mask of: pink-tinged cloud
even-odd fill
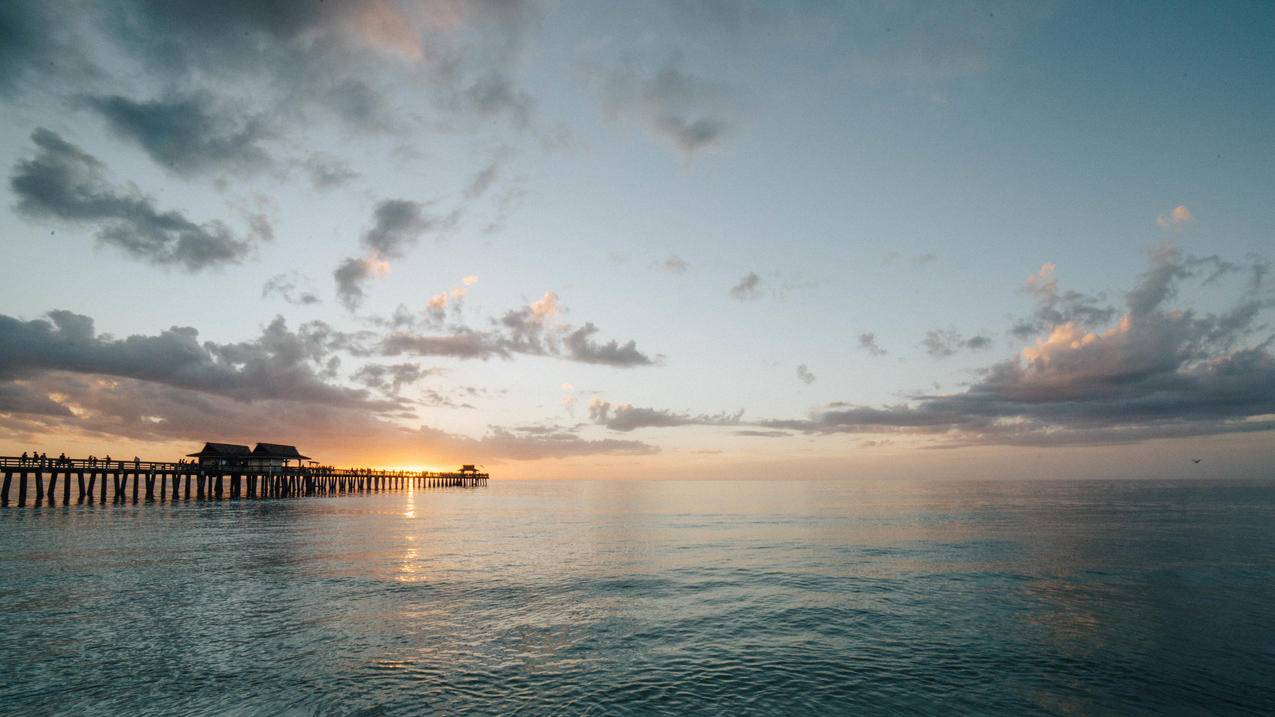
[[[1178,205],[1166,214],[1162,214],[1157,217],[1157,225],[1164,229],[1179,231],[1195,220],[1190,210],[1184,205]]]

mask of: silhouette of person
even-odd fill
[[[28,458],[28,453],[24,451],[21,455],[20,460],[20,465],[26,465]]]

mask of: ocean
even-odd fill
[[[952,481],[947,479],[741,482],[499,481],[485,487],[427,489],[365,496],[0,509],[0,712],[7,714],[938,714],[1275,714],[1275,481]]]

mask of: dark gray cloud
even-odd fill
[[[591,337],[600,331],[593,323],[589,322],[565,335],[563,342],[571,359],[585,363],[599,364],[622,368],[651,365],[655,363],[651,358],[637,349],[635,341],[631,340],[622,344],[615,340],[603,343],[595,342]]]
[[[477,359],[486,360],[494,357],[509,358],[512,353],[507,339],[495,333],[478,331],[458,326],[452,333],[441,335],[424,335],[400,331],[392,333],[383,340],[379,347],[382,354],[388,356],[410,355],[417,356],[437,356],[461,359]]]
[[[114,185],[107,178],[107,167],[96,158],[47,129],[39,128],[31,136],[38,149],[34,157],[18,162],[11,176],[10,186],[18,199],[16,209],[30,220],[49,220],[97,227],[97,241],[116,248],[137,259],[161,266],[175,266],[192,272],[241,262],[251,251],[255,242],[269,236],[269,225],[258,222],[256,231],[243,236],[237,235],[219,220],[197,224],[178,211],[160,211],[152,199],[130,185]]]
[[[354,312],[366,298],[366,288],[371,279],[390,270],[388,260],[403,257],[408,250],[417,243],[423,234],[453,226],[459,218],[459,210],[442,217],[428,214],[423,203],[402,199],[391,199],[378,202],[373,211],[372,226],[361,236],[361,244],[370,253],[366,258],[351,257],[342,261],[333,272],[338,300],[349,311]]]
[[[24,382],[8,381],[0,384],[0,414],[31,414],[49,416],[70,416],[74,413],[67,407],[51,399],[48,393],[36,390]]]
[[[381,264],[374,260],[351,257],[344,260],[333,272],[333,276],[336,286],[337,298],[344,307],[351,312],[355,311],[366,297],[366,285],[368,281],[379,273]]]
[[[422,204],[414,201],[399,199],[379,201],[373,212],[373,226],[361,238],[362,244],[379,257],[390,258],[399,258],[412,246],[417,242],[423,233],[438,227],[440,220],[426,213]]]
[[[83,55],[82,48],[69,31],[71,22],[67,12],[55,4],[36,0],[9,0],[0,4],[0,95],[14,95],[27,88],[76,79],[99,79],[96,71]]]
[[[589,407],[589,417],[594,423],[615,431],[626,432],[642,428],[664,428],[697,425],[720,426],[738,425],[743,414],[742,410],[734,413],[700,414],[680,413],[668,410],[634,406],[627,404],[617,404],[594,398]]]
[[[365,391],[328,384],[320,375],[324,361],[330,357],[329,344],[322,333],[290,331],[282,317],[275,318],[254,341],[223,344],[199,341],[196,328],[176,326],[152,336],[135,335],[122,339],[96,334],[92,317],[59,310],[49,312],[46,318],[24,321],[0,314],[0,382],[22,379],[57,371],[81,374],[124,377],[248,401],[264,399],[360,407],[377,411],[396,407],[395,403],[371,400]]]
[[[729,289],[728,294],[734,299],[740,301],[752,300],[761,297],[761,292],[760,288],[763,280],[759,275],[754,272],[750,272],[739,280],[736,284]]]
[[[804,363],[797,366],[796,373],[798,379],[802,382],[808,385],[813,383],[816,381],[816,377]]]
[[[965,337],[955,329],[934,329],[927,332],[922,344],[929,355],[938,358],[944,358],[949,357],[963,350],[982,350],[990,347],[991,343],[990,337],[981,334],[969,337]]]
[[[115,134],[141,147],[155,162],[177,174],[189,176],[215,171],[250,173],[265,169],[274,163],[261,144],[271,136],[265,121],[258,117],[244,118],[237,113],[217,107],[209,94],[170,95],[151,101],[138,101],[117,95],[88,97],[85,102],[105,119]]]
[[[876,339],[875,333],[870,332],[866,332],[858,335],[858,347],[873,356],[879,356],[884,355],[889,352],[879,346]]]
[[[321,303],[319,297],[311,291],[299,288],[300,285],[306,282],[305,278],[296,272],[275,274],[262,286],[262,298],[277,296],[289,304],[305,306]]]

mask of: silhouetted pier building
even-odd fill
[[[195,461],[107,461],[96,459],[48,459],[0,456],[3,485],[0,489],[0,505],[9,506],[12,483],[17,482],[17,505],[26,505],[30,488],[34,492],[35,504],[54,504],[60,486],[62,504],[70,503],[74,479],[78,501],[123,502],[130,500],[251,499],[306,496],[347,495],[435,487],[468,487],[485,485],[490,476],[471,463],[454,472],[395,471],[367,468],[336,468],[318,465],[289,444],[258,443],[251,451],[246,445],[209,442],[199,452],[186,455]]]
[[[283,468],[290,467],[291,461],[296,461],[296,468],[303,468],[303,461],[307,461],[311,457],[301,455],[296,447],[291,445],[267,443],[259,443],[251,450],[245,445],[208,442],[201,451],[189,454],[185,457],[196,458],[200,466],[222,467]]]

